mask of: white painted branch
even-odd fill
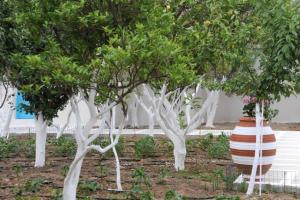
[[[77,144],[80,140],[82,144],[83,140],[84,142],[86,138],[82,132],[81,126],[82,126],[81,124],[82,122],[79,109],[78,103],[75,98],[76,97],[72,97],[70,101],[72,110],[75,115],[76,126],[75,133],[75,138],[77,142]]]
[[[136,95],[138,94],[134,94],[134,96],[136,99],[136,100],[141,106],[145,111],[147,113],[148,119],[148,126],[150,134],[148,135],[153,136],[153,132],[155,124],[155,118],[154,109],[152,103],[148,108],[145,103],[141,98]]]
[[[56,139],[57,139],[62,136],[62,135],[67,127],[69,125],[72,112],[72,108],[71,108],[68,114],[66,123],[62,126],[56,125],[53,126],[57,127],[58,131],[57,132]]]
[[[213,95],[210,94],[205,101],[201,107],[201,109],[192,117],[191,122],[192,123],[188,124],[185,130],[185,134],[189,133],[190,132],[200,126],[202,122],[202,116],[205,114],[213,99]]]
[[[214,124],[213,124],[216,113],[217,108],[220,94],[220,91],[218,90],[214,90],[216,91],[210,91],[210,93],[213,93],[213,98],[212,103],[208,109],[207,112],[207,116],[206,127],[210,127],[214,128]]]
[[[186,98],[185,102],[186,104],[184,112],[186,117],[186,123],[189,124],[190,124],[191,120],[191,102],[187,100],[188,97],[186,92],[183,93],[184,98]]]
[[[93,134],[86,140],[86,144],[89,145],[97,138],[98,138],[102,131],[100,130],[104,129],[105,125],[105,116],[108,112],[109,110],[107,109],[108,107],[112,109],[115,109],[115,106],[111,106],[116,104],[114,102],[110,104],[107,103],[101,106],[99,110],[101,114],[102,115],[97,115],[102,117],[102,120],[100,122],[99,131],[98,132]]]
[[[84,125],[83,133],[85,138],[89,138],[88,137],[92,128],[97,121],[98,112],[97,108],[94,103],[96,102],[90,98],[93,97],[95,98],[95,94],[94,93],[96,92],[95,89],[92,88],[91,90],[91,94],[89,96],[89,100],[87,101],[85,101],[88,108],[89,109],[90,117],[85,126]]]
[[[255,181],[256,176],[257,172],[257,168],[259,159],[260,146],[261,140],[260,142],[261,136],[260,136],[262,129],[261,120],[263,120],[263,118],[262,118],[259,106],[259,103],[256,103],[256,141],[255,156],[253,162],[251,174],[250,181],[248,186],[247,195],[251,195],[253,193]]]

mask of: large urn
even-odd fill
[[[230,149],[233,161],[236,165],[240,173],[242,173],[244,178],[249,178],[251,174],[253,161],[254,160],[256,144],[256,134],[257,132],[256,127],[256,123],[255,118],[251,117],[241,117],[239,124],[235,128],[232,133],[230,137]],[[266,174],[271,167],[275,157],[276,153],[276,139],[274,134],[270,126],[269,126],[268,122],[264,122],[262,134],[263,134],[262,151],[262,156],[261,160],[262,166],[262,175]],[[258,166],[256,175],[258,179],[260,170],[259,164]]]

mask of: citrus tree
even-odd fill
[[[288,97],[295,93],[297,87],[299,74],[299,64],[300,52],[298,48],[300,40],[299,30],[300,32],[300,12],[299,5],[294,1],[250,1],[254,11],[253,23],[255,29],[260,30],[256,38],[256,42],[251,47],[253,54],[252,64],[243,66],[239,69],[239,73],[229,82],[226,88],[235,93],[241,95],[246,95],[255,96],[257,100],[257,110],[266,103],[277,101],[284,97]],[[256,175],[259,153],[257,148],[255,151],[255,157],[252,168],[252,172],[247,194],[252,194]],[[261,116],[260,110],[255,116]]]
[[[103,147],[92,143],[99,135],[104,126],[103,115],[116,105],[120,104],[125,117],[127,111],[126,96],[132,92],[134,88],[144,83],[160,84],[167,80],[174,85],[178,83],[191,80],[193,76],[192,66],[189,65],[189,56],[183,53],[183,45],[170,36],[171,28],[174,24],[172,14],[158,1],[137,2],[133,1],[43,1],[29,1],[25,3],[17,1],[14,2],[16,11],[16,23],[22,28],[26,29],[26,36],[33,44],[34,50],[27,55],[23,54],[14,55],[16,72],[13,80],[24,93],[24,97],[32,103],[29,107],[24,107],[29,112],[33,112],[41,116],[39,113],[47,113],[50,108],[46,106],[50,101],[54,106],[50,113],[54,114],[65,105],[66,100],[70,98],[72,110],[75,115],[76,121],[75,137],[77,145],[77,151],[64,183],[64,199],[75,199],[83,159],[87,152],[94,150],[104,153],[118,143],[118,135],[109,146]],[[78,107],[78,96],[86,103],[90,115],[88,122],[83,122]],[[34,78],[19,83],[17,73],[23,74],[29,78],[31,74]],[[91,135],[91,130],[100,119],[100,131]],[[54,100],[56,94],[63,99],[58,101]],[[39,106],[35,102],[34,97],[40,101]],[[119,127],[119,132],[121,132],[124,122]],[[31,108],[41,108],[40,112]],[[25,63],[25,68],[21,67],[21,63]],[[43,115],[48,120],[52,117]],[[40,75],[35,76],[34,72]]]
[[[181,85],[173,85],[167,82],[161,89],[155,89],[155,85],[144,87],[144,91],[151,103],[147,110],[154,112],[158,122],[168,138],[172,141],[174,148],[175,170],[183,170],[186,153],[185,142],[187,135],[200,126],[204,117],[208,113],[207,125],[211,126],[216,109],[219,93],[223,86],[224,79],[230,80],[238,72],[241,65],[248,65],[252,57],[250,45],[255,41],[256,30],[253,30],[253,9],[247,1],[224,1],[220,2],[212,1],[165,1],[166,9],[172,13],[175,23],[172,29],[172,37],[184,45],[183,53],[190,57],[190,61],[193,66],[194,73],[193,82],[186,82]],[[204,101],[200,101],[200,91],[203,88],[211,90]]]
[[[65,107],[69,99],[69,96],[73,94],[77,89],[73,87],[77,80],[72,75],[72,70],[76,68],[76,64],[66,57],[62,56],[59,47],[52,41],[48,41],[47,47],[45,48],[43,52],[35,53],[28,55],[15,54],[13,57],[14,61],[14,67],[11,68],[11,74],[10,79],[14,86],[15,87],[22,91],[23,98],[29,102],[29,104],[22,104],[21,106],[25,112],[30,113],[35,115],[36,146],[35,153],[36,153],[35,160],[35,167],[43,167],[45,164],[45,152],[47,133],[47,128],[52,122],[53,118],[57,117],[57,113]]]
[[[229,89],[240,95],[250,95],[255,96],[260,100],[274,100],[279,101],[283,97],[287,97],[295,92],[295,87],[299,73],[299,58],[300,52],[297,46],[299,46],[299,5],[292,1],[275,1],[271,3],[267,1],[259,1],[252,5],[255,15],[254,14],[255,28],[261,31],[257,34],[256,41],[252,46],[253,55],[252,64],[241,66],[237,75],[229,84]],[[268,12],[265,10],[271,10]]]
[[[11,18],[13,15],[11,7],[7,1],[1,1],[0,4],[0,110],[0,118],[1,124],[0,133],[0,137],[7,137],[9,132],[9,127],[11,120],[13,116],[13,112],[15,108],[14,103],[15,105],[15,90],[11,86],[9,80],[8,81],[9,68],[12,62],[9,55],[13,52],[22,51],[27,51],[22,44],[22,39],[20,36],[19,32],[15,31],[15,25]]]

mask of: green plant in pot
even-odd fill
[[[300,51],[294,48],[300,44],[299,30],[300,31],[300,13],[299,5],[292,1],[263,1],[257,2],[254,1],[253,16],[248,19],[256,32],[249,44],[249,53],[252,53],[252,57],[247,64],[241,66],[236,76],[231,80],[227,84],[224,88],[228,92],[243,96],[244,105],[243,110],[244,117],[241,118],[239,123],[233,131],[230,138],[230,147],[233,160],[237,166],[246,178],[250,178],[247,194],[252,194],[254,186],[254,180],[257,179],[261,168],[264,175],[270,167],[276,153],[275,141],[275,137],[269,125],[270,120],[275,117],[278,111],[271,108],[272,103],[280,101],[282,97],[288,97],[295,93],[296,87],[299,83],[299,65]],[[258,158],[260,151],[263,159],[258,165]],[[254,146],[262,140],[261,149]],[[261,165],[262,168],[256,167]]]
[[[275,117],[278,112],[278,110],[271,108],[271,101],[267,100],[263,100],[259,101],[256,96],[244,96],[243,99],[243,117],[241,117],[239,123],[235,128],[232,133],[230,137],[230,147],[232,158],[238,169],[243,175],[246,180],[250,179],[252,171],[253,164],[255,157],[255,153],[257,138],[257,129],[256,125],[259,123],[256,119],[257,109],[260,111],[263,116],[263,120],[261,133],[263,138],[262,143],[263,161],[262,162],[262,175],[264,175],[271,167],[276,154],[276,148],[275,144],[276,140],[275,136],[270,126],[270,122],[273,117]],[[256,177],[258,178],[260,174],[260,168],[256,172]],[[263,146],[265,144],[268,146]]]
[[[255,118],[255,111],[256,103],[258,103],[256,96],[249,96],[247,95],[243,97],[243,105],[244,103],[243,110],[243,114],[245,117],[254,118]],[[271,107],[271,104],[274,102],[269,100],[264,100],[263,103],[263,116],[265,121],[269,122],[278,114],[278,110]],[[261,106],[262,108],[262,105]]]

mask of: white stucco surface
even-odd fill
[[[228,96],[222,93],[220,97],[215,119],[215,122],[221,122],[219,123],[228,122],[237,122],[242,115],[242,109],[243,105],[242,102],[242,98],[234,95]],[[300,96],[292,96],[285,99],[284,98],[279,102],[274,104],[274,108],[279,109],[279,113],[273,120],[273,122],[288,123],[300,123]],[[34,125],[33,120],[23,119],[15,119],[15,113],[12,120],[11,127],[33,127]],[[64,110],[59,112],[58,115],[60,117],[53,119],[55,124],[62,125],[66,119],[70,108],[69,104]],[[138,118],[140,126],[147,126],[147,116],[141,107],[138,107]],[[84,121],[88,120],[89,113],[87,108],[84,103],[80,103],[80,108],[83,113],[84,118],[83,119]],[[74,116],[72,116],[71,119],[70,127],[75,127],[74,120]],[[120,109],[118,109],[117,120],[117,125],[120,120]]]

